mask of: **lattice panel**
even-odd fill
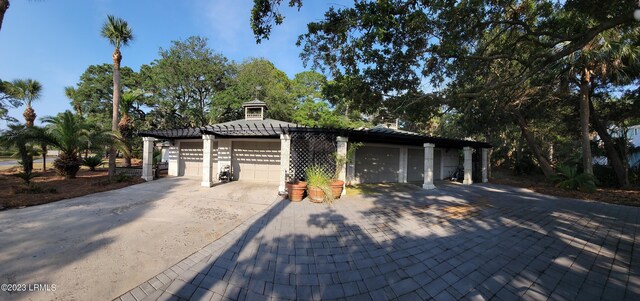
[[[327,133],[301,132],[291,133],[290,171],[295,179],[301,179],[306,177],[305,172],[306,168],[315,164],[322,166],[325,171],[332,175],[335,173],[335,160],[333,156],[337,149],[336,142],[336,134]]]

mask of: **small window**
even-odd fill
[[[262,108],[247,108],[246,110],[246,114],[245,119],[250,119],[248,120],[255,119],[262,119]]]

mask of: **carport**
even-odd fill
[[[433,182],[448,177],[460,167],[464,168],[464,184],[488,181],[488,156],[491,145],[483,142],[434,137],[383,126],[366,129],[341,129],[311,128],[290,123],[266,118],[267,105],[261,101],[255,100],[243,104],[246,118],[199,128],[156,130],[138,133],[143,137],[143,179],[153,180],[152,158],[155,141],[169,141],[169,175],[201,178],[201,186],[210,187],[217,181],[217,176],[224,166],[230,166],[235,180],[269,183],[278,183],[280,192],[284,190],[287,178],[306,178],[305,171],[310,165],[320,165],[330,174],[336,170],[334,154],[345,156],[350,144],[357,143],[362,145],[356,152],[350,163],[342,167],[338,178],[352,184],[365,183],[408,182],[421,183],[424,189],[435,189]]]

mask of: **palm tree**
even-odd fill
[[[597,84],[594,79],[600,78],[601,84],[607,84],[611,82],[616,82],[621,85],[627,85],[632,82],[625,72],[629,67],[637,68],[640,55],[640,47],[626,41],[638,36],[638,29],[633,29],[629,32],[617,31],[606,31],[597,36],[580,51],[567,57],[570,65],[570,71],[579,74],[580,113],[581,129],[581,140],[583,151],[583,165],[585,173],[593,174],[591,151],[589,135],[589,120],[603,141],[609,162],[615,171],[617,180],[621,186],[629,185],[626,163],[624,157],[620,155],[611,136],[608,131],[608,126],[600,117],[594,107],[591,93]]]
[[[25,174],[30,175],[32,171],[33,161],[33,148],[28,144],[34,140],[30,129],[21,124],[9,124],[7,130],[0,132],[0,144],[8,148],[16,148]]]
[[[68,86],[64,88],[65,94],[71,101],[72,106],[78,115],[82,116],[83,114],[81,102],[75,95],[77,91],[74,87]]]
[[[80,168],[81,160],[79,155],[81,151],[87,143],[88,125],[78,116],[68,110],[54,117],[46,117],[41,120],[51,125],[47,127],[48,139],[49,144],[56,146],[61,151],[58,157],[54,162],[54,166],[59,174],[69,178],[75,178],[76,174]]]
[[[122,59],[122,55],[120,51],[120,46],[127,46],[130,41],[134,39],[132,31],[128,24],[125,20],[116,17],[112,15],[108,15],[107,20],[104,24],[101,30],[101,35],[109,40],[110,44],[114,46],[114,51],[112,55],[113,63],[113,85],[112,126],[112,130],[114,133],[118,131],[118,113],[121,87],[120,82],[120,64]],[[115,175],[115,165],[116,155],[114,147],[110,147],[109,156],[109,175],[111,176]]]
[[[27,106],[23,114],[27,127],[32,127],[37,116],[35,112],[31,106],[32,101],[38,99],[41,95],[42,90],[42,86],[37,80],[29,79],[17,79],[12,82],[12,88],[11,86],[13,96],[18,99],[21,99]]]

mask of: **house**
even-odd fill
[[[304,177],[304,169],[313,164],[319,164],[331,172],[335,171],[334,152],[345,156],[350,143],[362,143],[349,164],[341,169],[340,178],[348,183],[358,183],[409,182],[421,184],[424,189],[435,189],[434,181],[448,178],[459,166],[464,165],[464,183],[487,182],[488,172],[488,152],[492,145],[482,142],[433,137],[386,127],[377,127],[370,129],[338,129],[310,128],[286,122],[266,118],[268,108],[265,102],[256,100],[243,103],[245,119],[196,128],[153,130],[139,133],[143,138],[143,179],[153,180],[152,156],[155,143],[169,143],[168,157],[169,175],[202,178],[201,186],[210,187],[217,182],[217,175],[224,166],[230,166],[235,180],[265,182],[279,184],[279,190],[284,191],[286,180]]]
[[[627,136],[628,140],[632,145],[632,146],[636,148],[640,148],[640,125],[636,125],[628,127],[627,132]],[[630,166],[634,167],[635,166],[640,166],[640,152],[635,151],[630,154],[629,155],[628,162]]]
[[[629,153],[627,159],[628,165],[631,167],[640,167],[640,153],[636,149],[634,152],[633,148],[638,149],[640,148],[640,125],[636,125],[626,128],[626,135],[624,130],[618,127],[611,127],[608,131],[612,138],[619,138],[625,135],[628,142],[629,142],[632,149]],[[603,165],[608,165],[608,158],[605,156],[594,156],[592,160],[593,164]],[[604,147],[602,140],[598,135],[595,135],[595,140],[599,142],[599,147]]]

